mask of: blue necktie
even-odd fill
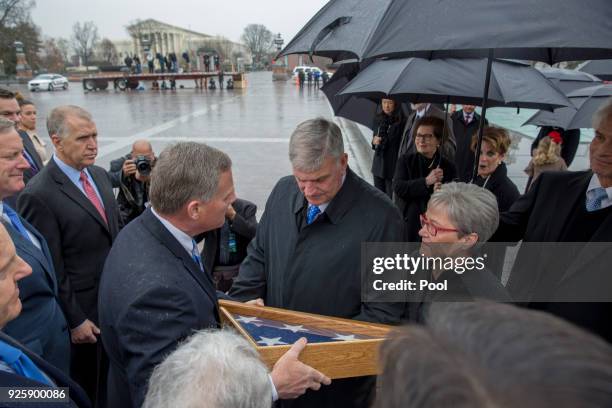
[[[592,212],[600,209],[602,204],[603,200],[608,197],[606,190],[602,187],[598,187],[591,191],[590,197],[586,200],[586,207],[587,211]]]
[[[316,219],[317,215],[321,213],[321,211],[319,207],[315,205],[309,205],[307,212],[307,224],[310,224]]]
[[[204,270],[203,263],[200,255],[198,249],[196,241],[192,238],[192,245],[193,245],[191,254],[194,261],[199,267],[203,272]]]
[[[34,173],[35,174],[39,172],[39,169],[35,162],[28,152],[25,150],[23,150],[22,155],[23,153],[23,156],[26,160],[29,163],[30,167]]]
[[[19,215],[11,208],[5,204],[3,206],[4,212],[8,217],[10,219],[13,226],[17,231],[29,241],[31,242],[31,239],[25,227],[21,221]]]
[[[0,360],[4,361],[16,373],[25,377],[53,387],[54,385],[46,375],[33,363],[31,359],[20,350],[4,342],[0,341]]]

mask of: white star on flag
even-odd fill
[[[303,328],[303,325],[291,325],[283,324],[284,327],[282,329],[288,330],[294,332],[292,333],[303,332],[301,331],[306,332],[309,330]]]
[[[348,341],[355,340],[356,340],[355,335],[344,335],[336,333],[336,337],[333,337],[332,340]]]
[[[273,338],[269,338],[261,336],[260,335],[260,340],[256,343],[260,343],[265,345],[266,346],[282,345],[286,345],[289,343],[286,343],[280,340],[281,338],[282,337]]]
[[[240,316],[235,320],[242,323],[247,323],[262,322],[256,317],[248,317],[242,316],[238,315]]]

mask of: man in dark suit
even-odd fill
[[[91,407],[90,402],[82,389],[60,370],[45,361],[11,337],[0,331],[0,387],[20,388],[29,387],[39,388],[44,387],[68,387],[70,402],[66,403],[30,403],[4,404],[1,406],[10,406],[39,407],[46,406],[58,408],[63,407]],[[18,281],[28,277],[33,270],[18,256],[3,223],[0,223],[0,276],[0,329],[4,330],[5,326],[19,315],[22,307],[18,294]]]
[[[21,137],[23,145],[23,156],[27,160],[29,167],[24,171],[23,178],[24,182],[27,184],[31,178],[39,172],[43,167],[43,163],[28,134],[24,131],[18,130],[19,136]],[[0,87],[0,117],[3,117],[14,122],[16,127],[19,126],[21,119],[20,113],[21,109],[14,93]],[[16,207],[17,195],[9,198],[7,196],[7,201],[12,207]]]
[[[595,136],[590,145],[590,170],[579,172],[554,172],[542,174],[526,194],[517,200],[508,212],[501,214],[500,226],[493,239],[497,241],[551,242],[574,243],[553,254],[542,251],[524,244],[521,248],[507,286],[515,299],[536,301],[541,303],[530,303],[531,307],[546,310],[595,332],[612,342],[612,326],[609,321],[612,310],[611,303],[601,302],[602,298],[607,301],[612,299],[609,276],[611,255],[608,242],[612,241],[612,97],[594,115]],[[573,303],[573,299],[584,303]]]
[[[46,241],[38,231],[23,219],[3,200],[22,190],[24,186],[22,175],[29,165],[21,153],[23,148],[20,138],[11,121],[0,117],[0,217],[4,223],[20,257],[25,260],[34,272],[19,283],[20,291],[19,296],[23,305],[22,314],[4,327],[4,332],[24,344],[30,349],[55,366],[69,374],[70,344],[66,320],[58,302],[58,294],[56,277],[50,253]]]
[[[414,134],[416,131],[414,125],[418,119],[427,116],[431,116],[439,118],[446,122],[444,134],[444,140],[441,149],[442,154],[453,163],[455,159],[455,153],[457,148],[456,141],[453,131],[451,116],[439,107],[432,104],[425,103],[413,104],[413,109],[407,119],[400,146],[398,153],[398,157],[409,151],[415,151]]]
[[[202,260],[194,237],[204,232],[218,228],[223,224],[228,206],[235,199],[230,158],[223,153],[202,143],[177,143],[162,153],[152,173],[150,192],[151,207],[125,227],[119,235],[108,256],[100,286],[100,317],[103,344],[110,358],[110,368],[108,382],[108,404],[112,407],[141,407],[146,394],[148,381],[154,368],[184,340],[196,330],[219,327],[217,296],[210,273],[204,267],[208,262]],[[285,357],[294,376],[287,377],[287,370],[276,368],[271,372],[271,381],[280,397],[294,397],[304,392],[307,387],[318,388],[321,382],[328,383],[328,379],[317,371],[301,363],[295,358]],[[303,341],[295,347],[303,347]]]
[[[62,106],[52,110],[47,120],[48,131],[55,148],[55,154],[48,164],[26,187],[19,197],[18,206],[20,213],[41,232],[49,244],[59,283],[59,294],[61,303],[69,324],[72,343],[72,377],[84,387],[95,402],[98,373],[106,377],[105,362],[102,347],[97,343],[98,327],[98,290],[100,277],[106,257],[119,230],[120,217],[109,178],[105,170],[93,165],[97,154],[97,129],[89,113],[77,106]]]
[[[302,122],[292,134],[289,145],[289,155],[293,169],[293,175],[281,179],[271,193],[254,239],[248,247],[248,254],[229,293],[233,297],[245,301],[262,297],[267,305],[305,312],[380,323],[399,323],[404,304],[394,303],[362,302],[360,263],[361,244],[365,242],[402,242],[404,223],[398,210],[385,194],[359,177],[349,169],[340,129],[334,123],[319,118]],[[294,401],[283,401],[282,406],[303,407],[367,407],[372,394],[374,382],[371,377],[340,380],[316,393],[309,393]]]
[[[247,246],[256,234],[257,224],[256,214],[258,206],[247,200],[237,198],[227,209],[224,223],[222,227],[208,232],[204,234],[204,248],[201,256],[206,260],[205,269],[212,271],[213,280],[217,289],[223,292],[227,292],[238,272],[240,264],[247,255]]]
[[[457,144],[456,148],[455,161],[456,168],[459,181],[466,182],[471,181],[474,164],[474,158],[475,154],[471,149],[472,136],[478,131],[480,116],[475,110],[476,106],[463,104],[462,109],[453,113],[451,117],[453,125],[453,133]]]

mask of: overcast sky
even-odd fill
[[[252,23],[263,24],[275,34],[280,32],[287,43],[316,12],[325,4],[327,0],[168,0],[96,0],[92,1],[74,0],[38,0],[32,12],[32,19],[41,29],[44,36],[70,38],[72,26],[76,21],[93,21],[98,27],[100,38],[107,37],[113,40],[125,39],[129,37],[124,27],[134,20],[152,18],[174,25],[211,35],[221,35],[238,42],[245,26]]]

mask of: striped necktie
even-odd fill
[[[311,224],[317,217],[321,212],[320,208],[318,206],[314,205],[309,205],[307,213],[307,224]]]
[[[192,258],[194,261],[199,267],[201,271],[204,271],[204,268],[202,260],[199,252],[198,249],[196,241],[192,238],[192,249],[191,254]]]
[[[96,209],[107,225],[108,221],[107,219],[104,208],[93,187],[89,181],[87,175],[85,171],[81,171],[80,176],[80,180],[82,184],[87,197],[92,204]]]

